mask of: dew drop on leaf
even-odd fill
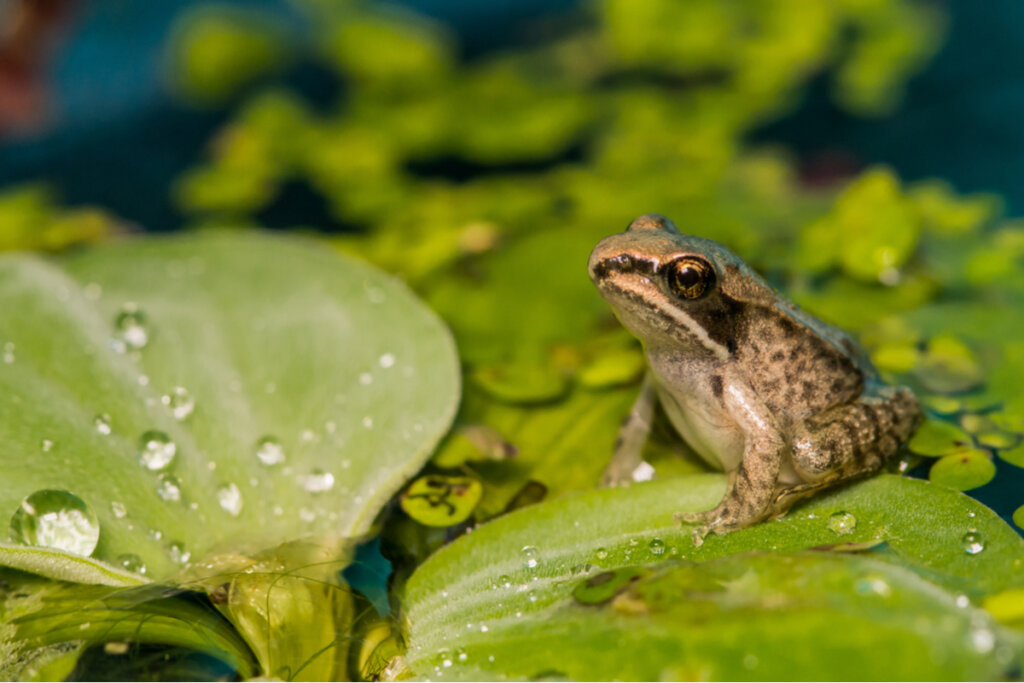
[[[43,452],[49,452],[52,450],[54,443],[53,441],[48,439],[44,439],[41,444],[41,448]]]
[[[976,555],[981,553],[985,548],[984,542],[980,534],[975,531],[969,531],[962,537],[961,542],[965,552],[970,555]]]
[[[124,504],[117,501],[113,501],[110,505],[113,513],[116,518],[120,519],[124,518],[127,514],[127,510]]]
[[[381,355],[379,359],[379,363],[380,367],[385,369],[393,367],[395,363],[395,356],[390,353],[386,353]]]
[[[838,535],[848,535],[855,531],[857,522],[856,517],[852,514],[844,511],[840,511],[832,514],[828,519],[827,524],[828,529]]]
[[[126,570],[139,574],[146,574],[146,567],[143,561],[138,555],[131,553],[119,555],[116,563]]]
[[[168,547],[168,555],[172,562],[179,564],[185,564],[191,559],[191,554],[181,542],[173,542]]]
[[[231,515],[236,517],[240,514],[243,504],[242,496],[238,487],[235,483],[232,482],[220,487],[217,492],[217,496],[220,507]]]
[[[596,551],[596,557],[599,559],[606,559],[608,556],[608,550],[603,547],[599,547]]]
[[[281,443],[275,438],[271,436],[266,436],[257,441],[256,456],[263,465],[272,466],[282,463],[285,459],[285,452]]]
[[[102,435],[109,435],[111,432],[111,417],[107,414],[99,414],[94,419],[94,425],[97,432]]]
[[[9,530],[11,540],[25,545],[55,548],[83,556],[90,556],[98,543],[100,530],[98,521],[95,515],[80,498],[64,490],[45,489],[35,492],[23,500],[11,520]]]
[[[147,469],[155,471],[165,469],[173,460],[176,453],[176,445],[166,433],[156,430],[149,430],[140,437],[138,457],[141,465]]]
[[[654,538],[649,542],[648,547],[652,555],[659,556],[664,555],[666,547],[664,541],[659,538]]]
[[[538,563],[538,551],[536,547],[528,544],[521,549],[521,553],[523,560],[523,566],[527,569],[532,569],[537,567]]]
[[[181,481],[174,475],[167,473],[163,473],[158,477],[157,490],[157,494],[162,500],[172,502],[181,500]]]
[[[303,479],[303,488],[310,493],[321,493],[330,490],[334,485],[335,479],[333,474],[319,469],[315,469]]]
[[[174,418],[179,421],[187,419],[192,413],[195,407],[195,400],[185,388],[179,386],[174,388],[170,393],[161,397],[161,401],[169,410]]]
[[[115,339],[126,349],[133,350],[144,348],[148,344],[149,336],[145,314],[133,303],[127,303],[114,320]],[[121,348],[118,344],[115,348]]]

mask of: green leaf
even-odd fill
[[[673,512],[712,508],[724,491],[724,476],[708,474],[652,482],[623,489],[597,491],[520,510],[486,524],[436,553],[410,577],[404,596],[407,662],[416,675],[433,677],[440,666],[446,678],[492,677],[500,673],[528,677],[554,672],[572,678],[645,678],[695,676],[737,678],[737,642],[756,656],[758,668],[743,677],[834,678],[856,660],[857,678],[937,676],[945,665],[960,678],[992,677],[1007,669],[1005,648],[1000,658],[972,649],[971,629],[988,629],[977,637],[1010,645],[1012,656],[1020,657],[1020,642],[1003,633],[981,613],[959,607],[954,591],[968,590],[977,597],[1024,585],[1024,541],[992,512],[967,496],[920,481],[885,474],[812,500],[782,518],[722,536],[711,536],[701,548],[693,548],[688,528],[672,524]],[[678,570],[692,588],[611,603],[613,613],[586,611],[569,599],[578,585],[596,572],[669,560],[701,563],[758,549],[790,553],[840,542],[874,549],[867,556],[857,553],[744,556]],[[871,644],[907,640],[908,661]],[[777,625],[802,647],[805,657],[773,640]],[[946,625],[924,634],[914,630],[923,612]],[[706,595],[724,580],[736,583],[720,599]],[[603,658],[609,648],[618,654],[616,665]],[[849,653],[849,656],[821,657],[823,651]],[[844,525],[830,523],[834,515],[844,516]],[[856,657],[867,650],[879,657]],[[465,668],[455,668],[465,652]],[[889,634],[875,642],[873,632]],[[642,578],[629,592],[641,591]],[[824,627],[833,620],[843,628]]]
[[[5,474],[0,486],[0,510],[13,515],[24,497],[43,488],[71,491],[95,513],[101,528],[95,560],[129,566],[156,580],[172,576],[184,561],[197,562],[214,552],[255,553],[304,536],[351,538],[367,532],[382,505],[421,467],[452,418],[459,391],[458,367],[451,339],[443,326],[396,281],[360,263],[304,241],[257,234],[215,232],[176,238],[132,240],[82,253],[56,265],[25,254],[0,258],[0,294],[5,304],[0,331],[10,361],[0,364],[0,457]],[[38,551],[38,558],[4,548],[0,561],[57,578],[106,581],[118,572],[71,554],[59,563],[51,551]]]
[[[918,429],[908,443],[908,448],[916,454],[933,457],[947,455],[962,450],[971,444],[970,436],[954,425],[947,422],[936,420],[928,420]]]
[[[7,574],[1,610],[5,633],[0,646],[0,676],[7,680],[35,675],[31,671],[41,666],[34,653],[63,643],[74,642],[90,645],[127,641],[178,646],[206,653],[225,662],[246,679],[257,673],[250,650],[234,628],[213,609],[192,598],[181,589],[152,585],[126,589],[59,583],[21,575]]]
[[[479,481],[470,477],[429,475],[416,479],[401,496],[401,507],[407,514],[418,522],[427,526],[446,527],[463,522],[471,515],[482,494],[482,487]]]
[[[929,472],[929,479],[934,483],[965,491],[979,487],[991,481],[997,472],[989,454],[985,451],[977,449],[971,449],[942,457],[931,468]]]

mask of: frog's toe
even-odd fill
[[[705,510],[707,511],[693,512],[677,512],[674,514],[674,518],[677,523],[696,524],[701,524],[710,520],[713,510]]]
[[[712,531],[712,527],[709,525],[704,525],[694,529],[691,535],[692,542],[695,548],[703,545],[706,536]]]

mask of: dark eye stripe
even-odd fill
[[[655,275],[656,267],[656,261],[637,256],[626,254],[621,254],[606,259],[597,264],[594,269],[597,276],[602,277],[607,276],[610,272],[625,273],[635,273],[652,277]]]

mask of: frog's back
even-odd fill
[[[875,381],[876,372],[863,350],[848,334],[807,313],[773,289],[758,275],[734,256],[734,261],[726,265],[722,296],[731,300],[734,306],[743,310],[736,318],[743,321],[736,331],[735,353],[739,362],[748,369],[748,377],[757,392],[765,401],[797,418],[803,418],[857,399],[865,391],[865,385]]]

